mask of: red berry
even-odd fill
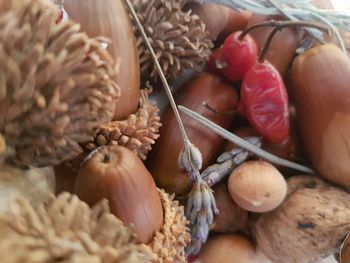
[[[242,32],[238,31],[233,33],[227,37],[223,45],[222,56],[221,55],[222,62],[226,65],[222,71],[224,75],[228,80],[233,81],[238,81],[242,80],[247,71],[253,66],[256,61],[257,57],[257,45],[254,39],[248,34],[242,39],[238,39]]]
[[[281,143],[289,137],[289,127],[288,96],[282,78],[276,69],[268,62],[256,63],[245,75],[242,83],[241,92],[241,103],[245,117],[250,121],[251,125],[257,129],[266,139],[273,143]]]
[[[212,53],[209,60],[207,64],[207,72],[213,73],[214,74],[223,76],[222,75],[222,63],[221,65],[222,48],[220,48],[212,50]]]

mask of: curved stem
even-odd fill
[[[252,30],[263,27],[275,27],[279,29],[280,30],[287,27],[303,27],[314,28],[327,33],[328,34],[330,34],[330,28],[327,26],[321,25],[316,23],[304,21],[280,21],[270,20],[272,21],[268,21],[256,24],[246,29],[240,34],[239,39],[241,40]]]
[[[216,109],[212,107],[209,103],[205,101],[204,103],[203,101],[203,106],[215,114],[226,115],[232,115],[237,113],[238,111],[239,110],[223,111],[223,112]]]
[[[275,35],[280,29],[277,27],[273,29],[273,30],[269,35],[263,48],[260,53],[258,61],[259,63],[263,63],[265,60],[268,53],[268,51],[271,45],[273,39]]]

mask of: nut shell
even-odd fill
[[[293,64],[292,71],[292,80],[293,86],[291,90],[292,98],[295,104],[297,118],[302,139],[308,154],[313,165],[321,176],[331,181],[346,187],[350,187],[350,156],[349,152],[350,138],[350,99],[349,101],[350,91],[349,87],[350,79],[350,58],[337,47],[331,44],[327,44],[314,47],[296,58]]]
[[[107,49],[114,59],[120,63],[118,67],[119,73],[114,79],[120,88],[121,92],[120,98],[116,106],[113,120],[123,120],[130,114],[134,113],[137,108],[140,95],[140,71],[137,48],[132,26],[128,14],[122,1],[118,0],[104,0],[102,5],[100,1],[92,0],[64,0],[64,6],[70,18],[81,24],[82,30],[86,32],[90,37],[106,37],[111,41]]]
[[[272,165],[264,161],[248,161],[237,167],[231,174],[228,181],[228,189],[231,196],[236,203],[242,208],[252,212],[265,212],[273,210],[281,204],[285,197],[287,192],[287,185],[285,180],[278,170]]]
[[[119,218],[126,224],[133,224],[139,240],[144,243],[150,242],[155,234],[163,225],[163,210],[160,198],[155,184],[151,175],[137,156],[127,148],[119,146],[102,146],[90,155],[85,161],[76,178],[75,191],[79,197],[90,205],[93,205],[105,198],[109,201],[111,212]]]

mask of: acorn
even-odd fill
[[[200,253],[198,259],[193,261],[193,263],[233,263],[258,263],[256,262],[262,263],[258,259],[258,255],[255,247],[253,243],[247,238],[241,235],[237,234],[229,234],[221,235],[210,237]]]
[[[159,193],[152,177],[145,167],[142,162],[133,152],[126,148],[119,146],[102,146],[90,154],[85,161],[76,178],[75,191],[80,198],[91,206],[105,198],[109,201],[111,212],[126,224],[133,224],[139,240],[143,243],[149,243],[152,239],[155,233],[160,230],[163,225],[163,209]]]
[[[216,200],[216,204],[220,212],[215,216],[214,221],[214,225],[211,231],[219,233],[232,232],[244,229],[248,221],[248,212],[244,210],[235,203],[232,199],[228,191],[226,183],[220,183],[213,188],[215,200]]]
[[[350,137],[350,99],[349,101],[350,91],[349,87],[350,79],[350,58],[335,45],[329,44],[317,46],[298,56],[295,60],[292,67],[292,87],[291,92],[292,98],[295,104],[297,118],[303,142],[313,165],[321,176],[333,182],[346,187],[350,187],[350,157],[349,153]]]
[[[191,188],[191,183],[187,171],[181,170],[178,166],[178,157],[184,146],[179,128],[172,110],[169,106],[164,114],[160,131],[160,136],[149,156],[148,167],[158,186],[164,188],[167,192],[174,193],[178,195],[186,195]],[[196,76],[180,88],[175,96],[175,100],[178,105],[186,106],[226,129],[230,129],[234,119],[231,115],[214,113],[202,104],[206,103],[217,110],[223,112],[237,109],[238,98],[237,93],[234,88],[219,77],[208,73],[204,73]],[[190,141],[201,151],[203,159],[203,167],[205,167],[213,162],[219,154],[224,142],[223,138],[206,128],[202,126],[183,114],[181,114],[183,123]]]
[[[233,199],[239,206],[248,211],[262,213],[270,211],[278,207],[282,203],[286,196],[287,192],[287,184],[284,178],[276,168],[268,162],[262,161],[248,161],[238,166],[231,174],[228,181],[228,189],[230,194]]]
[[[90,37],[105,37],[111,41],[108,45],[107,49],[114,59],[119,62],[119,73],[114,79],[121,90],[121,96],[116,106],[113,120],[120,120],[124,119],[137,110],[140,94],[140,72],[138,52],[132,26],[126,9],[122,1],[110,0],[105,0],[102,2],[94,0],[64,0],[64,7],[68,14],[69,18],[81,24],[82,30],[86,32]]]

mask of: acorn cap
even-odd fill
[[[152,241],[149,245],[152,249],[154,253],[158,255],[158,262],[163,263],[170,263],[174,262],[181,263],[186,263],[185,251],[185,247],[190,243],[190,236],[188,227],[189,223],[187,219],[184,214],[184,210],[183,206],[179,205],[178,201],[174,200],[175,195],[171,195],[167,194],[164,190],[159,189],[159,192],[163,206],[164,210],[164,224],[160,231],[156,232],[156,233]]]
[[[0,245],[1,261],[5,263],[25,262],[29,263],[54,262],[58,259],[62,262],[124,262],[128,263],[137,262],[152,262],[157,258],[148,246],[138,244],[131,228],[124,225],[120,220],[110,213],[108,203],[105,199],[90,209],[87,204],[79,200],[77,196],[65,192],[47,202],[40,205],[34,209],[25,198],[19,197],[10,204],[11,208],[11,213],[2,217],[13,230],[13,234],[7,236],[2,240]]]
[[[203,67],[210,56],[213,45],[209,37],[209,33],[205,30],[205,26],[198,16],[191,14],[191,11],[183,12],[181,9],[184,4],[185,0],[133,0],[133,4],[136,12],[144,28],[161,66],[166,76],[176,78],[185,71],[192,68],[199,69]],[[142,76],[146,79],[150,78],[157,79],[158,75],[150,54],[138,29],[134,24],[134,30],[138,46],[141,71]]]
[[[39,166],[54,165],[78,155],[82,150],[78,143],[91,140],[93,133],[93,128],[103,123],[110,121],[113,115],[116,101],[120,95],[119,87],[110,79],[117,72],[112,58],[100,45],[99,41],[90,38],[84,33],[80,32],[80,26],[70,21],[63,22],[57,25],[54,22],[58,14],[58,8],[49,0],[10,0],[12,4],[12,8],[0,17],[0,85],[0,132],[3,136],[8,147],[13,149],[13,154],[8,156],[8,160],[17,165],[26,166]]]
[[[130,115],[126,120],[109,122],[102,125],[97,128],[95,137],[93,141],[84,145],[87,151],[89,152],[100,146],[110,144],[115,144],[126,147],[136,153],[141,159],[145,160],[149,151],[151,150],[151,145],[155,143],[159,136],[159,129],[161,125],[160,121],[159,112],[157,105],[150,103],[148,97],[148,93],[151,92],[145,89],[141,91],[140,106],[136,113]]]

